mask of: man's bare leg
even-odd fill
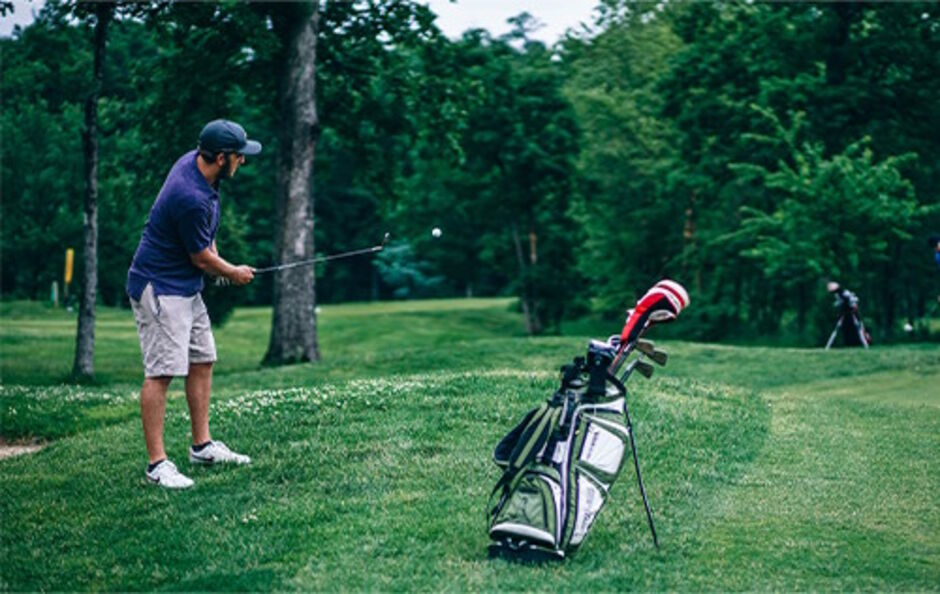
[[[166,458],[163,439],[166,398],[168,387],[173,377],[156,377],[154,378],[145,378],[141,392],[141,415],[146,447],[150,464]]]
[[[195,363],[190,365],[185,387],[191,422],[192,438],[194,446],[211,440],[209,428],[209,408],[213,363]]]

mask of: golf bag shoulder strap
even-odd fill
[[[560,409],[546,402],[539,407],[530,411],[519,424],[504,437],[497,446],[494,452],[494,461],[500,466],[504,467],[504,474],[513,474],[533,460],[547,442],[560,413]]]
[[[493,457],[494,462],[499,466],[504,467],[508,466],[509,460],[521,437],[523,432],[529,424],[533,417],[540,411],[539,406],[530,410],[517,425],[502,438],[494,450]]]
[[[490,495],[491,500],[501,491],[500,501],[513,489],[527,466],[534,461],[549,439],[562,411],[557,407],[550,406],[548,402],[533,410],[527,416],[528,422],[525,422],[514,446],[506,461],[503,475],[494,487]],[[503,439],[508,439],[517,428]],[[498,502],[495,507],[491,505],[491,510],[499,506]]]

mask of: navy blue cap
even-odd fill
[[[221,152],[254,155],[261,152],[262,146],[258,141],[249,140],[243,127],[236,123],[228,120],[218,119],[207,124],[199,135],[198,150],[215,154]]]

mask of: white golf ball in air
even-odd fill
[[[907,332],[912,332],[913,330],[913,326],[909,323],[905,323],[904,326],[904,331]]]
[[[441,237],[442,233],[441,229],[437,227],[435,227],[432,231],[432,235],[435,239]]]

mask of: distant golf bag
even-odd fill
[[[562,367],[560,387],[545,403],[529,412],[497,445],[493,459],[504,472],[490,495],[487,511],[488,532],[493,542],[489,549],[490,556],[526,561],[562,560],[577,550],[589,532],[621,471],[629,441],[639,486],[656,547],[658,542],[642,479],[626,402],[625,381],[637,367],[649,378],[653,366],[639,358],[644,353],[662,366],[667,356],[639,338],[650,325],[673,320],[688,303],[688,295],[678,283],[666,280],[650,290],[630,313],[621,335],[611,337],[607,342],[591,341],[587,354]],[[638,346],[643,349],[619,379],[616,374],[625,360]]]
[[[835,327],[828,340],[825,349],[830,349],[840,332],[845,346],[863,346],[866,350],[871,343],[871,335],[867,332],[858,312],[858,298],[850,291],[843,289],[836,295],[835,306],[839,312],[840,316]]]

